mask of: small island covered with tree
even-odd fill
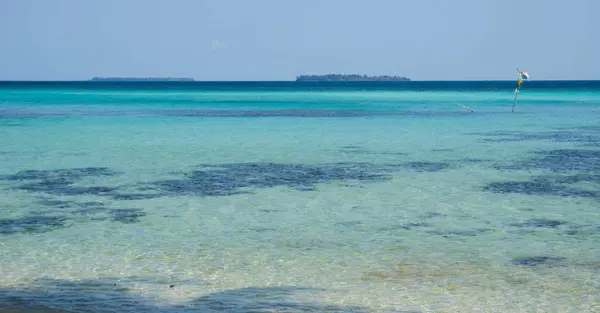
[[[303,75],[297,76],[296,80],[297,82],[306,81],[410,81],[410,79],[406,77],[398,76],[381,75],[377,76],[372,76],[356,74],[327,74],[323,75]]]
[[[157,82],[174,81],[185,81],[189,82],[195,80],[192,78],[166,77],[131,77],[93,77],[90,81],[117,81],[134,82],[159,81]]]

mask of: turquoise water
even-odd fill
[[[437,85],[318,84],[311,85],[239,83],[185,84],[0,83],[0,304],[15,305],[34,304],[85,312],[599,312],[600,306],[600,83],[562,85],[533,82],[523,88],[514,114],[510,113],[513,83],[478,84],[452,82],[453,89]]]

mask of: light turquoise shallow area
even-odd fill
[[[76,90],[25,90],[0,90],[0,104],[8,108],[65,109],[85,108],[89,110],[107,110],[192,108],[228,110],[257,109],[287,109],[292,108],[315,109],[425,110],[444,110],[455,111],[460,103],[482,110],[497,110],[504,113],[504,108],[512,102],[513,94],[510,90],[506,92],[488,91],[475,92],[455,91],[333,91],[203,91],[196,92],[184,91],[152,91],[142,90],[138,91]],[[529,110],[556,106],[560,107],[566,103],[588,107],[597,105],[600,100],[600,92],[584,91],[555,92],[543,90],[522,91],[519,100],[519,107],[533,106]]]
[[[66,216],[65,225],[42,232],[19,231],[0,234],[0,303],[16,304],[26,302],[86,312],[114,311],[179,312],[196,309],[202,312],[482,312],[600,312],[600,178],[600,128],[600,93],[535,91],[522,95],[515,114],[510,113],[512,93],[482,92],[402,92],[398,91],[338,92],[209,92],[0,90],[0,112],[13,112],[0,118],[0,177],[0,227],[11,230],[10,221],[27,216]],[[370,181],[325,179],[311,190],[276,184],[271,187],[242,188],[250,193],[205,196],[175,193],[156,198],[125,200],[89,194],[59,195],[13,188],[32,182],[7,179],[19,171],[103,167],[119,172],[116,176],[84,177],[75,186],[112,186],[122,193],[139,193],[144,183],[181,178],[201,165],[268,163],[332,166],[339,162],[365,163],[367,172],[383,165],[401,164],[400,170],[384,170],[389,179]],[[186,116],[154,114],[166,109],[227,110],[319,109],[412,111],[403,115],[303,117],[299,116]],[[82,203],[100,201],[106,209],[139,209],[146,213],[135,222],[125,223],[74,212],[79,208],[42,204],[41,199]],[[527,185],[530,193],[484,190],[493,182],[532,181],[532,175],[588,175],[564,189],[543,183]],[[534,151],[556,151],[568,171],[552,172],[548,164],[513,170],[501,169],[535,157]],[[485,141],[503,138],[481,134],[501,131],[518,131],[515,141]],[[592,155],[584,160],[569,158],[564,149],[591,151]],[[517,226],[535,219],[565,222],[560,225]],[[233,183],[241,173],[235,165],[227,175]],[[100,115],[99,110],[128,111],[121,115]],[[273,179],[286,180],[288,173],[272,173]],[[469,105],[476,113],[465,112],[457,103]],[[428,170],[426,165],[442,164],[444,168]],[[46,115],[53,110],[67,110],[56,116]],[[27,112],[27,116],[15,117],[16,112]]]

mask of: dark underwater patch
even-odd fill
[[[82,208],[92,208],[103,207],[104,205],[104,203],[96,201],[92,201],[90,202],[74,202],[74,206]]]
[[[278,210],[264,209],[260,209],[259,212],[266,213],[275,213],[280,211]]]
[[[500,166],[495,168],[502,170],[520,170],[541,169],[556,172],[576,172],[583,174],[597,173],[600,169],[600,150],[574,149],[558,149],[555,150],[535,152],[533,157],[521,162],[508,166]]]
[[[563,257],[536,256],[531,257],[517,258],[510,261],[516,265],[528,266],[532,267],[544,265],[545,266],[556,266],[563,265],[567,259]]]
[[[485,228],[485,229],[463,230],[457,230],[435,231],[425,231],[428,233],[441,236],[445,238],[448,238],[456,236],[463,237],[465,236],[470,237],[476,236],[481,234],[484,233],[493,231],[494,230],[490,229]]]
[[[432,152],[451,152],[455,150],[451,148],[437,148],[435,149],[431,149]]]
[[[86,208],[81,208],[72,212],[74,214],[82,215],[87,217],[92,220],[98,221],[109,220],[114,222],[118,222],[126,224],[131,224],[140,222],[140,218],[147,215],[143,210],[139,209],[108,209],[104,207],[90,207]]]
[[[37,214],[42,214],[50,212],[61,214],[70,214],[87,217],[90,220],[108,220],[128,224],[140,222],[139,218],[147,215],[142,209],[111,209],[106,207],[105,203],[97,201],[81,202],[66,200],[60,200],[48,198],[42,198],[36,202],[47,208],[36,213]],[[12,222],[13,225],[24,225],[35,230],[35,225],[40,224],[39,228],[43,229],[44,223],[56,226],[60,226],[66,219],[66,217],[56,218],[38,217],[40,218],[31,218],[20,221]],[[81,221],[79,218],[74,220]]]
[[[427,234],[441,236],[445,238],[458,237],[472,237],[480,235],[484,233],[491,232],[493,231],[493,229],[485,228],[476,229],[456,230],[433,230],[430,228],[434,226],[429,223],[423,222],[411,222],[407,223],[397,224],[379,229],[383,231],[402,230],[416,230],[421,231]],[[437,216],[442,216],[440,215],[434,215]]]
[[[53,170],[27,170],[18,172],[13,175],[0,176],[0,180],[26,182],[12,189],[59,195],[65,195],[69,196],[82,195],[103,195],[107,193],[113,192],[118,188],[102,186],[84,187],[73,186],[74,183],[87,177],[113,176],[119,174],[107,168],[99,167],[89,167],[87,168],[59,169]]]
[[[101,215],[105,215],[108,209],[105,207],[104,203],[96,201],[84,202],[80,202],[68,200],[62,200],[43,198],[36,202],[44,206],[41,210],[35,211],[30,211],[31,213],[40,214],[46,214],[50,212],[57,214],[65,214],[84,215],[89,217],[93,220],[101,220],[106,218]]]
[[[428,212],[420,216],[425,219],[429,219],[437,217],[442,217],[447,215],[441,213],[435,212]]]
[[[564,224],[566,224],[566,222],[557,220],[547,219],[539,218],[541,219],[532,219],[528,220],[518,223],[511,223],[510,226],[512,226],[524,228],[555,228]]]
[[[438,172],[450,168],[450,164],[448,163],[436,162],[410,162],[403,165],[406,169],[414,170],[420,172]]]
[[[114,221],[128,224],[133,223],[139,222],[139,218],[147,214],[140,209],[116,209],[108,211],[111,216],[111,220]]]
[[[70,213],[77,214],[81,214],[85,215],[94,214],[100,212],[105,212],[107,209],[104,204],[105,203],[99,202],[73,202],[70,207],[76,209]]]
[[[490,162],[494,160],[488,159],[470,158],[465,158],[463,159],[458,160],[459,163],[473,164],[478,163]]]
[[[562,232],[563,235],[574,236],[583,236],[586,238],[591,238],[588,236],[596,236],[600,234],[600,226],[598,225],[571,225],[566,231]],[[590,237],[593,238],[595,237]]]
[[[404,165],[373,165],[365,163],[341,163],[320,165],[287,164],[265,163],[235,163],[210,166],[186,174],[183,179],[156,181],[151,184],[165,195],[227,196],[243,193],[249,193],[248,189],[282,187],[287,187],[302,191],[314,190],[317,184],[333,181],[356,180],[365,183],[387,181],[392,179],[390,172],[402,170]]]
[[[50,199],[42,199],[36,202],[40,203],[39,204],[50,207],[55,208],[68,208],[72,207],[74,202],[73,201],[69,201]]]
[[[0,176],[0,179],[13,181],[32,180],[53,180],[76,181],[87,177],[102,176],[112,176],[118,174],[118,173],[107,168],[103,167],[88,167],[86,168],[60,169],[50,170],[28,170],[20,171],[13,175]]]
[[[45,216],[30,216],[28,217],[24,217],[13,219],[0,219],[0,233],[3,234],[30,233],[41,233],[65,227],[66,217],[58,216],[59,217]]]
[[[100,186],[88,187],[76,187],[72,186],[70,182],[61,181],[55,180],[46,180],[37,183],[25,184],[21,185],[14,188],[14,189],[35,192],[41,192],[49,194],[60,195],[72,196],[87,195],[95,195],[100,196],[117,190],[117,188],[111,187]]]
[[[478,133],[469,133],[465,135],[475,135],[485,137],[479,140],[486,142],[509,142],[532,141],[548,140],[549,141],[560,142],[577,143],[581,144],[600,143],[600,131],[595,127],[588,127],[586,128],[568,128],[549,131],[532,132],[518,131],[502,131]]]
[[[529,181],[509,181],[493,182],[484,186],[482,190],[498,193],[519,193],[523,194],[545,196],[578,197],[600,199],[600,190],[596,189],[592,190],[578,188],[570,185],[583,182],[600,185],[600,164],[600,150],[572,149],[558,149],[547,151],[535,152],[531,158],[506,166],[495,166],[500,170],[544,170],[555,174],[550,174],[534,176]]]
[[[110,193],[105,195],[109,196],[115,200],[139,200],[152,199],[157,198],[162,196],[159,194],[152,194],[132,193]]]
[[[92,195],[106,197],[116,200],[135,200],[150,199],[167,196],[227,196],[250,193],[257,188],[289,187],[299,191],[314,191],[317,184],[335,181],[346,181],[351,180],[361,184],[388,181],[392,179],[392,173],[404,171],[433,172],[441,171],[450,167],[449,163],[423,162],[412,162],[396,164],[375,164],[355,162],[341,162],[337,163],[316,165],[302,164],[254,163],[237,163],[199,166],[200,168],[184,174],[182,178],[163,180],[140,184],[134,187],[135,191],[119,192],[117,187],[98,186],[84,187],[74,185],[79,179],[91,176],[110,176],[119,174],[107,168],[94,168],[64,169],[44,171],[36,170],[21,171],[13,175],[1,176],[0,180],[17,181],[24,183],[11,188],[26,191],[66,196]],[[57,205],[68,207],[69,203],[57,203]]]
[[[553,129],[562,130],[583,131],[586,131],[600,133],[600,126],[592,125],[587,125],[589,126],[585,126],[565,127],[557,127]]]
[[[220,290],[178,303],[158,303],[133,291],[135,285],[141,283],[154,285],[150,288],[168,291],[184,286],[194,287],[211,285],[210,281],[199,279],[183,279],[161,273],[150,276],[103,277],[96,279],[80,279],[73,281],[41,277],[37,278],[34,283],[26,286],[12,286],[0,288],[0,303],[20,309],[25,304],[36,306],[46,306],[69,310],[76,308],[77,312],[86,312],[97,311],[98,303],[102,303],[103,308],[109,312],[225,312],[264,313],[268,312],[305,313],[311,312],[316,313],[373,313],[373,308],[345,305],[334,305],[318,301],[319,293],[327,291],[327,289],[308,286],[277,286],[273,287],[251,286],[243,288]],[[382,313],[420,313],[414,310],[401,310],[394,307],[382,307],[375,311]],[[296,295],[301,292],[311,292],[307,296],[313,300],[304,300]]]
[[[584,190],[570,187],[558,180],[553,180],[552,177],[543,177],[535,177],[530,181],[513,181],[495,182],[487,184],[483,188],[484,191],[488,191],[496,193],[502,193],[506,194],[511,193],[516,193],[529,195],[544,196],[575,197],[582,197],[600,199],[600,191],[596,191]]]
[[[71,212],[72,214],[83,215],[90,217],[95,220],[102,220],[106,219],[105,215],[107,210],[105,207],[101,206],[98,206],[94,207],[82,207],[75,210]]]

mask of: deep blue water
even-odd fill
[[[81,89],[104,90],[217,90],[267,90],[303,91],[334,90],[396,90],[433,91],[437,90],[476,91],[501,91],[515,88],[516,81],[511,80],[503,81],[410,81],[388,82],[379,81],[367,82],[306,82],[284,81],[249,81],[181,82],[131,82],[67,81],[0,81],[0,88],[15,89]],[[600,80],[532,80],[524,83],[522,88],[532,90],[600,90]]]

